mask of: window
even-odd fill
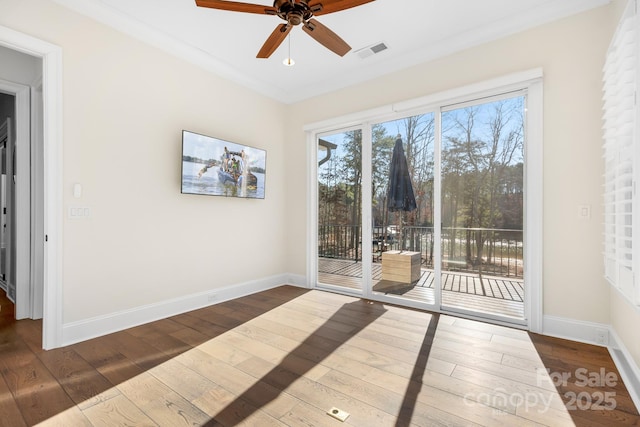
[[[640,304],[640,286],[634,283],[634,274],[637,270],[638,256],[634,254],[634,229],[638,222],[637,207],[638,200],[635,196],[635,184],[638,167],[635,161],[638,148],[636,96],[637,79],[638,39],[636,1],[632,0],[628,4],[607,52],[603,78],[604,106],[604,158],[605,162],[604,191],[604,240],[605,278],[627,298],[636,304]]]
[[[316,165],[309,177],[309,224],[318,231],[309,238],[308,269],[312,286],[407,306],[460,313],[470,316],[528,326],[534,333],[542,330],[542,69],[534,69],[306,126],[310,162]],[[486,310],[486,306],[456,305],[445,294],[449,292],[469,294],[468,303],[494,276],[507,275],[522,286],[517,314]],[[402,152],[415,199],[415,208],[399,212],[389,208],[390,165],[395,151]],[[455,194],[441,189],[451,187],[452,171],[444,167],[456,161],[460,186]],[[466,284],[464,290],[456,283],[455,292],[440,283],[449,269],[452,282],[463,276]],[[469,144],[464,145],[459,134],[466,130],[470,135]],[[457,245],[444,253],[440,243],[445,241]],[[455,212],[442,201],[455,198]],[[463,228],[453,235],[452,228]]]

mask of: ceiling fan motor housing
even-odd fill
[[[296,26],[308,20],[313,16],[313,12],[308,5],[307,0],[301,0],[297,2],[294,0],[274,0],[274,7],[277,11],[277,15],[282,19],[286,21],[291,25]]]

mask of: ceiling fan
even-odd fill
[[[267,58],[274,52],[287,36],[293,27],[301,24],[304,31],[321,44],[338,55],[343,57],[351,48],[346,42],[330,29],[312,17],[336,12],[365,4],[376,0],[274,0],[272,7],[264,5],[224,0],[195,0],[197,6],[223,10],[278,16],[286,22],[278,25],[266,41],[258,53],[256,58]]]

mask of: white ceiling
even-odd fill
[[[250,14],[197,7],[194,0],[54,0],[59,3],[206,68],[217,74],[285,103],[292,103],[373,78],[558,19],[609,3],[611,0],[378,0],[353,8],[315,18],[338,34],[353,48],[342,58],[321,46],[298,26],[290,32],[291,56],[296,62],[295,67],[286,67],[281,63],[288,55],[288,40],[284,42],[269,59],[256,59],[256,54],[266,39],[282,20],[276,16]],[[389,48],[378,54],[362,59],[357,51],[384,42]],[[272,5],[271,0],[252,0],[247,3]]]

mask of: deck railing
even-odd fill
[[[320,225],[318,231],[318,252],[319,256],[328,258],[351,259],[357,261],[361,260],[362,255],[360,246],[361,240],[361,226],[339,225]]]
[[[508,277],[523,277],[523,230],[474,228],[457,228],[443,227],[441,231],[443,270],[452,271],[462,271]],[[373,231],[372,246],[374,254],[374,261],[378,260],[383,251],[401,249],[421,253],[422,263],[427,267],[433,267],[435,251],[434,231],[432,227],[403,226],[403,242],[399,241],[398,236],[394,229],[385,230],[379,227],[374,227]],[[362,261],[361,235],[361,226],[320,225],[318,233],[318,253],[320,257],[356,260]]]

